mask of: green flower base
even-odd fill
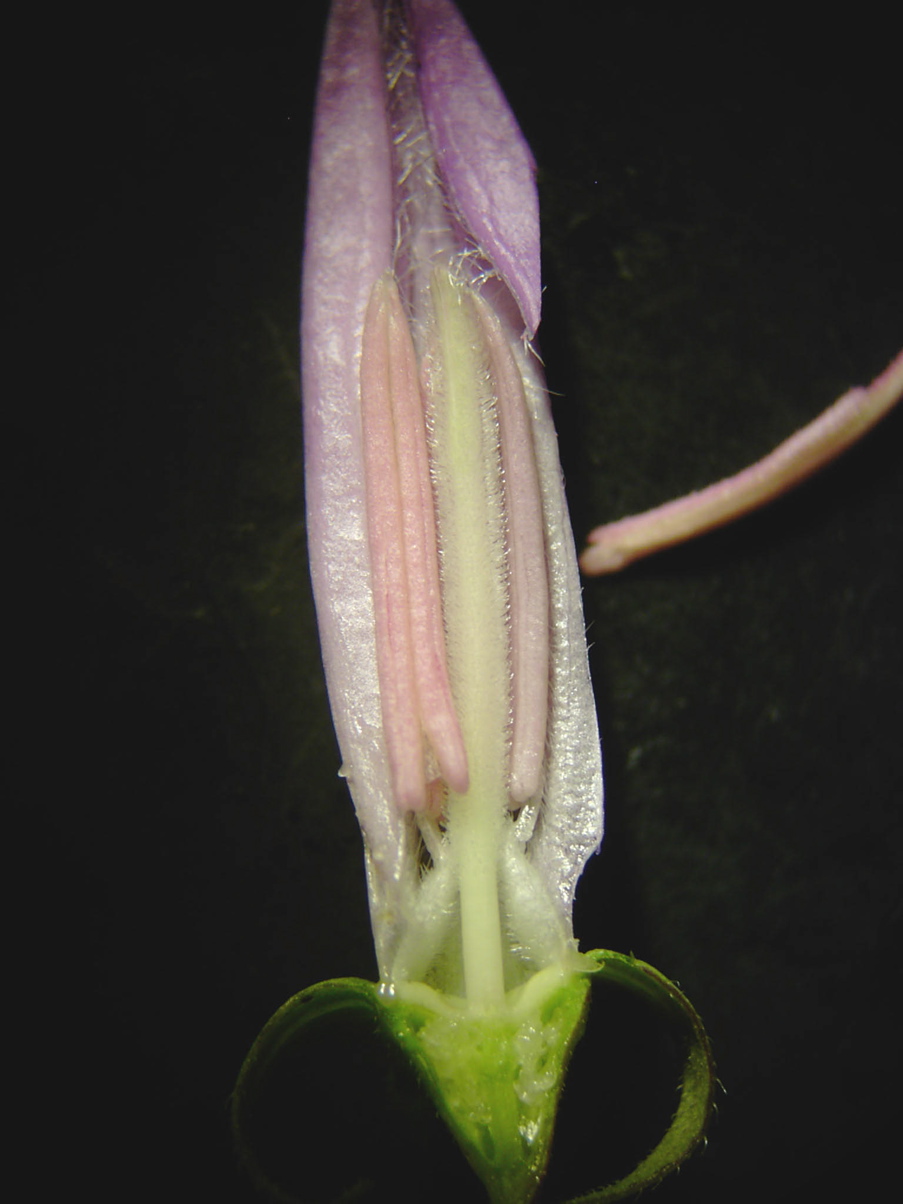
[[[701,1141],[712,1109],[715,1079],[711,1053],[700,1019],[680,989],[646,963],[618,953],[597,950],[583,958],[584,970],[577,973],[550,967],[509,995],[503,1012],[482,1016],[420,984],[406,984],[393,994],[360,979],[337,979],[315,985],[290,999],[264,1027],[243,1065],[233,1097],[233,1125],[242,1156],[254,1179],[282,1201],[308,1199],[283,1187],[285,1154],[276,1168],[270,1121],[262,1122],[266,1099],[278,1077],[290,1074],[289,1088],[302,1092],[311,1086],[303,1072],[306,1058],[325,1041],[342,1041],[342,1031],[356,1023],[375,1041],[388,1043],[410,1067],[450,1129],[494,1204],[527,1204],[537,1192],[548,1162],[558,1101],[569,1059],[583,1029],[590,985],[600,979],[645,997],[685,1039],[686,1053],[678,1107],[668,1130],[653,1151],[626,1177],[579,1197],[573,1204],[626,1199],[661,1180],[683,1162]],[[285,1133],[280,1142],[300,1166],[310,1157],[302,1133]],[[365,1083],[342,1082],[341,1091],[367,1090]],[[354,1193],[341,1198],[366,1198],[365,1183]]]

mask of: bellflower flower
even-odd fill
[[[232,1110],[247,1161],[265,1178],[249,1148],[257,1097],[273,1063],[326,1013],[366,1011],[403,1050],[495,1201],[530,1201],[544,1173],[564,1070],[582,1025],[590,977],[604,976],[656,999],[691,1037],[680,1105],[670,1134],[617,1190],[653,1183],[696,1147],[711,1108],[712,1066],[699,1020],[679,991],[644,963],[613,953],[578,954],[570,920],[577,878],[602,837],[602,762],[587,657],[579,579],[546,387],[534,346],[541,301],[538,207],[532,155],[488,66],[451,0],[332,0],[317,98],[303,272],[302,369],[309,553],[324,665],[343,766],[363,833],[379,985],[343,978],[308,989],[285,1004],[264,1029],[244,1064]]]
[[[486,1012],[504,1007],[507,994],[538,972],[574,966],[571,909],[577,877],[602,837],[602,786],[599,741],[588,671],[579,582],[547,394],[532,340],[540,317],[539,223],[532,156],[481,53],[450,0],[375,5],[371,0],[336,0],[329,23],[316,113],[304,269],[302,327],[307,509],[311,570],[330,699],[347,778],[364,835],[372,922],[382,982],[392,991],[419,982]]]
[[[233,1121],[248,1166],[264,1182],[271,1177],[257,1155],[270,1131],[259,1105],[275,1067],[291,1060],[322,1019],[364,1017],[401,1048],[495,1202],[531,1201],[544,1173],[564,1071],[582,1025],[590,979],[603,977],[654,1002],[688,1039],[679,1103],[668,1133],[629,1176],[581,1200],[621,1199],[660,1180],[699,1144],[712,1108],[714,1071],[702,1023],[679,990],[649,965],[609,950],[578,954],[570,920],[577,878],[603,836],[601,764],[577,569],[546,388],[535,347],[541,300],[538,210],[532,157],[496,81],[451,0],[332,0],[317,98],[303,273],[302,362],[309,555],[327,683],[346,776],[362,830],[380,983],[341,978],[309,988],[289,1000],[265,1026],[244,1063],[233,1099]],[[772,499],[836,455],[899,401],[903,388],[903,354],[866,389],[854,390],[759,464],[698,494],[594,532],[582,562],[587,573],[609,571]]]

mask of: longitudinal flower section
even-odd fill
[[[491,1012],[539,971],[565,967],[574,955],[569,913],[577,875],[601,836],[601,781],[574,557],[545,390],[531,339],[539,317],[538,235],[531,158],[500,91],[454,8],[444,0],[379,3],[350,0],[333,5],[319,93],[305,262],[303,333],[309,539],[327,678],[345,767],[366,841],[372,917],[383,979],[392,985],[422,983]]]

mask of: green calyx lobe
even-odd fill
[[[359,979],[337,979],[315,985],[290,999],[265,1026],[244,1062],[233,1097],[233,1126],[241,1154],[251,1174],[277,1198],[287,1202],[311,1197],[291,1194],[278,1184],[283,1175],[272,1167],[270,1133],[261,1141],[261,1120],[272,1081],[291,1063],[292,1090],[302,1094],[308,1086],[303,1059],[324,1042],[341,1037],[350,1023],[362,1023],[372,1039],[388,1043],[416,1075],[495,1204],[528,1204],[539,1186],[549,1158],[556,1110],[570,1056],[583,1029],[589,989],[595,979],[643,996],[684,1039],[686,1051],[677,1109],[667,1132],[647,1157],[626,1177],[581,1196],[571,1204],[625,1200],[660,1181],[683,1162],[701,1142],[713,1107],[715,1077],[710,1048],[699,1018],[679,989],[652,967],[636,959],[607,951],[596,951],[583,958],[583,971],[545,969],[507,997],[504,1009],[482,1013],[419,984],[403,984],[393,992]],[[305,1133],[292,1127],[289,1156],[303,1165],[320,1152],[305,1147]],[[367,1086],[350,1082],[343,1086],[350,1094]]]

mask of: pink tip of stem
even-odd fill
[[[856,442],[903,398],[903,351],[868,388],[854,388],[759,461],[734,476],[649,511],[602,526],[589,533],[587,546],[580,558],[581,569],[589,576],[618,571],[638,559],[718,527],[773,500],[808,478]]]

